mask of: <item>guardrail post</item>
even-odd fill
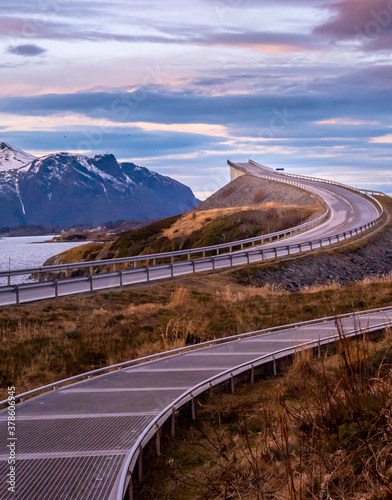
[[[120,283],[120,287],[123,287],[123,273],[124,272],[120,271],[119,271],[118,275],[119,273]]]
[[[242,242],[241,244],[241,250],[245,249],[244,248],[244,244]]]
[[[15,287],[16,299],[16,305],[19,306],[20,304],[20,292],[18,283]]]
[[[56,279],[54,280],[55,294],[55,298],[58,299],[58,280]]]
[[[233,265],[233,256],[231,253],[229,257],[230,257],[230,267],[234,266]]]
[[[191,255],[189,252],[187,255],[187,260],[189,261],[191,259]]]
[[[8,276],[7,280],[7,284],[9,288],[11,285],[11,276]]]
[[[150,271],[149,267],[146,267],[146,272],[147,282],[150,282]]]
[[[318,342],[318,357],[320,360],[321,356],[321,340],[319,335]]]
[[[65,277],[68,278],[68,269],[66,269],[65,272]]]
[[[219,249],[218,247],[216,254],[217,255],[219,255]]]
[[[171,276],[173,279],[174,275],[174,266],[172,262],[170,266],[171,272]]]
[[[175,408],[172,408],[171,426],[171,437],[174,438],[175,436]]]
[[[89,273],[91,277],[93,274],[93,268],[92,265],[89,269]]]
[[[250,376],[250,383],[253,384],[254,384],[254,367],[255,366],[251,365]]]
[[[142,453],[143,449],[141,445],[139,447],[138,464],[138,479],[141,483],[143,476],[143,470],[142,457]]]
[[[277,258],[277,248],[274,249],[275,258]]]
[[[215,270],[215,259],[216,258],[212,257],[212,269]]]
[[[90,292],[93,292],[93,277],[91,274],[89,278],[90,284]]]
[[[204,259],[206,257],[206,253],[204,250],[202,255]]]
[[[156,425],[155,445],[156,451],[156,455],[159,456],[161,455],[160,438],[160,429],[158,425]]]
[[[192,260],[193,275],[194,274],[195,274],[196,271],[195,266],[195,260]]]
[[[232,253],[233,249],[232,251],[232,246],[229,247],[229,252]]]
[[[234,393],[235,390],[234,377],[231,373],[230,383],[230,387],[231,393]]]
[[[130,473],[130,477],[128,486],[127,491],[127,499],[130,500],[134,500],[133,489],[133,477],[132,473]]]
[[[249,252],[250,251],[246,252],[247,262],[248,265],[250,262],[250,257]]]
[[[313,244],[314,243],[310,242],[310,251],[314,250],[313,249]]]
[[[273,358],[273,373],[275,377],[277,374],[276,361],[274,357]]]
[[[158,259],[154,258],[153,261],[153,266],[156,266],[156,260]]]

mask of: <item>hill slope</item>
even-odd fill
[[[315,204],[317,198],[310,193],[291,185],[284,184],[276,181],[270,181],[249,175],[245,175],[237,178],[225,186],[194,208],[197,210],[208,210],[218,208],[223,208],[249,206],[253,206],[272,202],[277,203],[281,206],[288,205],[306,206]]]

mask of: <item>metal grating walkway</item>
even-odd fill
[[[304,325],[223,343],[160,359],[108,373],[40,395],[16,406],[17,466],[17,494],[8,493],[5,480],[9,467],[7,461],[7,410],[0,411],[0,471],[2,500],[106,500],[116,498],[118,487],[118,479],[130,450],[139,437],[157,416],[175,400],[202,382],[239,365],[286,348],[293,348],[306,342],[326,339],[337,333],[334,320]],[[392,322],[392,309],[341,319],[345,331],[374,328]]]

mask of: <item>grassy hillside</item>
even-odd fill
[[[392,335],[389,330],[386,337],[371,343],[367,337],[351,341],[343,338],[336,348],[329,346],[329,354],[338,354],[318,360],[309,352],[299,353],[291,366],[288,361],[282,378],[265,378],[254,386],[237,388],[235,395],[223,394],[202,400],[197,409],[198,421],[187,431],[183,430],[176,442],[164,442],[165,456],[148,463],[149,471],[144,473],[145,482],[136,497],[143,499],[182,500],[235,499],[252,500],[272,499],[301,500],[306,499],[387,500],[392,498],[392,443],[391,436],[392,414]]]
[[[245,208],[215,209],[204,211],[193,211],[181,216],[176,216],[159,221],[139,229],[123,232],[114,242],[103,244],[92,244],[83,246],[76,252],[72,249],[48,260],[45,264],[56,264],[72,262],[126,257],[170,251],[188,249],[225,243],[232,241],[254,237],[259,235],[282,230],[300,224],[318,215],[322,211],[315,206],[279,206],[273,202],[257,208]]]

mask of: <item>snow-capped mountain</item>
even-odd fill
[[[112,220],[129,219],[162,218],[188,211],[198,203],[190,188],[168,177],[155,173],[131,163],[118,163],[115,157],[110,154],[96,156],[92,158],[85,156],[66,153],[56,153],[34,160],[30,163],[17,169],[0,171],[0,226],[12,227],[22,225],[40,224],[47,225],[71,225],[81,223],[97,224]]]
[[[0,142],[0,171],[4,171],[12,169],[16,169],[26,165],[32,162],[36,157],[17,148],[10,146],[6,143]]]

